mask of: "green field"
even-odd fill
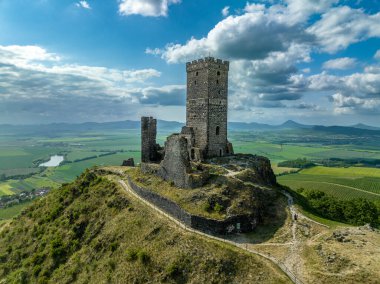
[[[5,183],[0,183],[0,196],[7,195],[11,195],[15,193],[12,190],[12,186],[7,182],[3,182]]]
[[[306,169],[302,171],[302,174],[317,175],[324,175],[340,177],[349,177],[347,178],[356,177],[379,177],[380,179],[380,169],[378,168],[356,167],[342,168],[326,167],[318,166],[312,168]]]
[[[28,201],[20,204],[15,205],[11,207],[5,208],[0,210],[0,220],[4,220],[13,218],[21,213],[22,210],[26,207],[31,204],[32,201]]]
[[[278,177],[278,182],[295,190],[301,188],[317,190],[320,190],[341,199],[364,198],[371,200],[380,200],[380,169],[368,168],[356,168],[352,167],[348,168],[339,168],[315,167],[314,168],[306,169],[296,174],[291,174]]]

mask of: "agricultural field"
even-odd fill
[[[0,195],[8,195],[41,188],[57,188],[62,183],[72,181],[87,168],[95,166],[120,165],[124,159],[133,157],[136,163],[140,163],[140,129],[106,129],[98,130],[88,129],[66,130],[62,131],[51,129],[44,131],[37,129],[10,133],[0,133]],[[354,144],[350,139],[350,145],[330,145],[314,142],[305,142],[300,133],[294,131],[288,132],[269,131],[265,132],[235,131],[230,131],[229,139],[233,143],[235,152],[255,154],[268,157],[271,161],[274,172],[279,175],[298,170],[294,168],[278,167],[279,162],[301,158],[311,159],[320,158],[341,158],[345,159],[366,158],[380,158],[380,148],[376,147],[375,143],[367,148],[361,143]],[[369,168],[358,168],[348,169],[315,167],[301,172],[300,174],[284,175],[278,178],[280,182],[293,188],[304,187],[319,189],[323,190],[341,198],[362,197],[373,200],[378,198],[380,191],[380,170]],[[37,166],[54,155],[64,156],[64,161],[60,166],[42,169]],[[174,132],[178,132],[180,128],[170,128],[158,129],[157,142],[163,145],[168,135]],[[317,138],[325,139],[324,135],[316,134]]]
[[[278,177],[278,182],[295,190],[301,188],[319,190],[332,195],[340,199],[346,200],[354,198],[364,198],[370,200],[380,200],[380,169],[372,168],[362,168],[358,167],[342,168],[318,167],[315,167],[303,170],[298,173],[285,175]]]

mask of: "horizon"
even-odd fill
[[[361,125],[369,127],[380,128],[380,125],[373,125],[359,122],[354,124],[344,125],[333,124],[329,125],[321,124],[304,124],[294,120],[290,119],[281,123],[275,124],[266,123],[262,123],[255,121],[248,122],[234,121],[228,121],[228,123],[236,123],[251,124],[255,124],[273,126],[281,126],[289,122],[294,123],[305,126],[309,126],[338,127],[354,127]],[[56,122],[44,123],[22,124],[1,123],[0,126],[36,126],[49,125],[60,124],[77,125],[90,123],[103,124],[108,123],[131,122],[140,122],[140,120],[126,119],[128,120],[100,121],[96,121],[72,122]],[[185,124],[185,121],[168,120],[157,118],[158,121],[162,121],[166,122],[177,123]]]
[[[132,120],[141,116],[151,116],[168,121],[181,121],[185,119],[186,72],[185,63],[208,55],[230,61],[229,84],[229,121],[278,125],[290,120],[307,125],[346,126],[361,124],[378,127],[380,102],[380,1],[312,0],[235,1],[211,0],[206,5],[200,0],[138,0],[87,1],[71,0],[60,1],[52,0],[25,1],[21,0],[0,0],[0,124],[14,125],[64,123],[106,122]]]

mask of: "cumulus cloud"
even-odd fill
[[[167,85],[169,86],[155,87],[148,87],[132,91],[131,94],[142,104],[150,105],[173,106],[184,106],[186,103],[186,85]]]
[[[162,52],[162,56],[167,62],[171,63],[184,62],[194,58],[204,56],[210,53],[224,58],[253,60],[266,58],[272,52],[285,51],[289,48],[291,44],[300,43],[311,42],[313,37],[305,32],[300,25],[290,24],[287,18],[280,12],[269,9],[263,10],[261,5],[255,5],[255,9],[245,7],[247,11],[244,15],[230,16],[224,19],[220,22],[210,31],[206,37],[199,39],[191,38],[185,45],[177,44],[169,44]]]
[[[339,2],[339,0],[286,0],[287,5],[287,9],[290,16],[290,20],[296,22],[303,22],[307,20],[311,15],[315,14],[319,14],[325,12],[333,5]]]
[[[230,7],[229,6],[225,6],[222,10],[221,12],[224,17],[227,17],[229,15],[229,11]]]
[[[353,68],[356,64],[357,63],[355,58],[343,57],[344,58],[339,58],[326,61],[323,65],[323,68],[326,69],[333,69],[344,70]]]
[[[50,121],[103,120],[115,119],[116,117],[124,119],[126,115],[134,112],[136,107],[140,104],[140,99],[136,97],[135,90],[140,90],[144,94],[150,94],[154,91],[143,91],[148,87],[147,80],[160,76],[162,74],[155,69],[123,70],[92,66],[86,66],[75,64],[67,64],[57,55],[37,46],[0,46],[0,122],[13,122],[29,116],[28,122],[42,122],[48,117]]]
[[[330,53],[334,53],[340,50],[347,48],[350,44],[362,41],[372,37],[380,37],[380,13],[371,15],[367,14],[361,9],[354,9],[347,6],[342,6],[334,8],[323,14],[321,19],[307,29],[308,32],[316,36],[321,47],[321,50]]]
[[[124,16],[135,15],[149,16],[153,17],[168,16],[168,11],[169,5],[176,4],[181,2],[181,0],[120,0],[119,7],[119,13]]]
[[[91,9],[91,7],[87,1],[80,1],[76,3],[76,6],[80,8],[89,9]]]
[[[360,98],[353,96],[346,96],[341,93],[337,93],[331,96],[331,98],[335,106],[334,110],[335,114],[346,114],[363,113],[368,114],[372,113],[374,114],[378,114],[380,107],[380,99],[366,99]]]

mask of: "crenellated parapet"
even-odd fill
[[[219,69],[224,71],[228,71],[229,69],[229,61],[224,61],[220,59],[216,59],[213,57],[207,57],[200,59],[189,62],[186,63],[186,68],[187,72],[195,71],[195,70],[207,68]]]

